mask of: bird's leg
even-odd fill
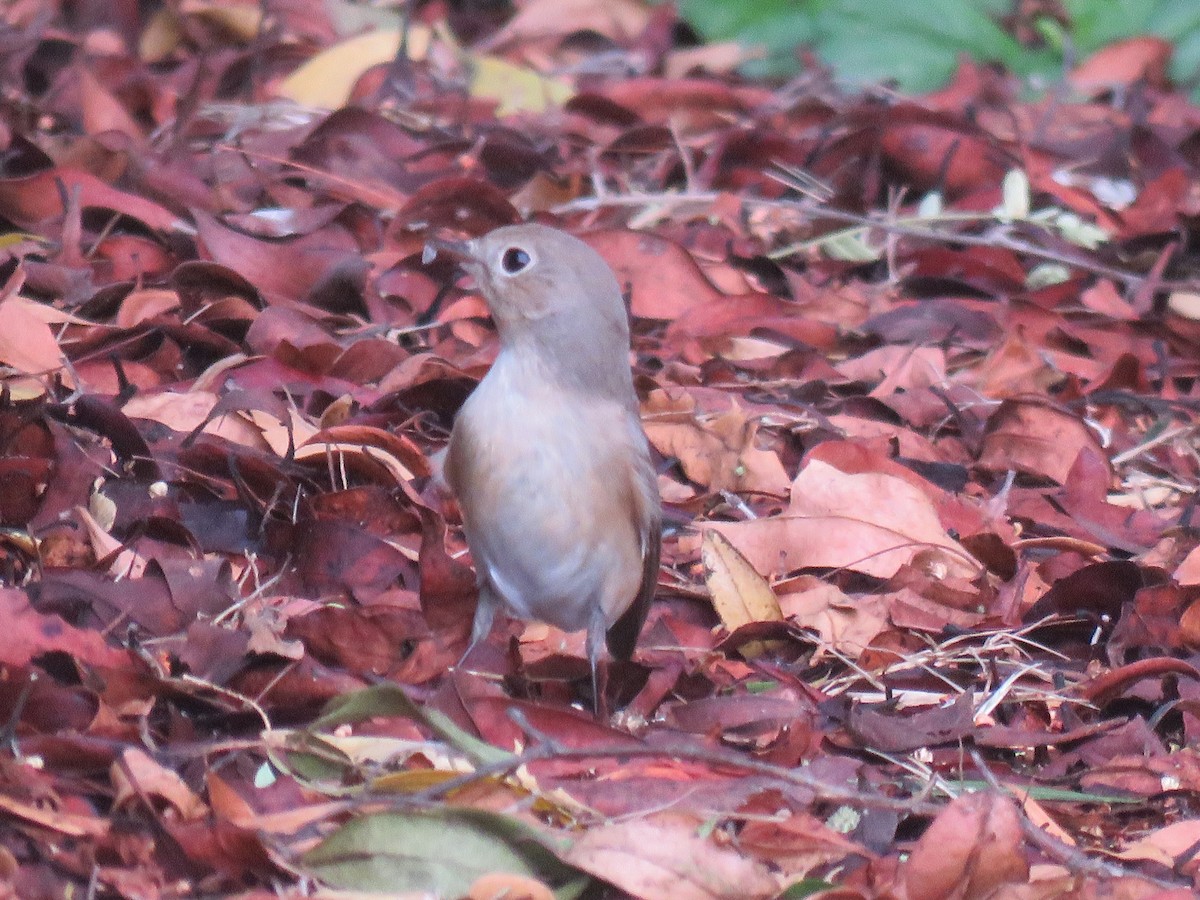
[[[599,660],[604,651],[607,626],[604,613],[599,602],[593,605],[592,615],[587,630],[586,646],[590,667],[593,693],[594,711],[598,719],[607,719],[607,707],[605,693],[607,678],[607,667],[601,669]]]
[[[492,628],[494,618],[498,603],[489,583],[485,580],[481,580],[478,589],[478,598],[469,643],[457,665],[462,666],[475,647],[488,636]]]

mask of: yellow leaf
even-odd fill
[[[401,43],[402,31],[398,28],[371,31],[343,41],[319,53],[295,70],[278,87],[278,95],[305,106],[326,109],[336,109],[345,105],[357,80],[371,67],[388,62],[396,56]],[[430,29],[419,26],[410,26],[408,37],[408,54],[411,59],[421,59],[427,53],[431,38]]]
[[[782,621],[783,617],[777,598],[767,581],[755,570],[741,553],[719,532],[706,530],[702,537],[701,558],[713,604],[725,628],[732,631],[741,626],[754,622]],[[740,649],[741,655],[751,658],[762,654],[768,647],[768,642],[755,641],[743,645]]]
[[[226,0],[191,0],[180,5],[181,15],[191,15],[204,19],[220,28],[229,35],[243,42],[249,43],[259,35],[261,29],[262,11],[257,3],[231,3]]]
[[[163,6],[154,12],[144,28],[139,40],[138,53],[141,60],[148,63],[160,62],[166,59],[180,43],[183,35],[182,25],[175,11]]]
[[[534,71],[492,56],[469,56],[465,59],[470,73],[469,92],[474,98],[497,101],[496,116],[503,117],[522,112],[540,113],[551,107],[562,105],[574,95],[574,89],[566,82],[544,76]]]

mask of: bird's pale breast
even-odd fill
[[[637,594],[642,575],[642,543],[635,511],[636,467],[647,457],[640,426],[632,410],[617,401],[565,392],[525,373],[508,369],[503,356],[460,411],[447,463],[447,474],[462,506],[465,530],[475,559],[511,612],[521,618],[542,620],[571,631],[587,627],[593,604],[600,602],[610,626]]]

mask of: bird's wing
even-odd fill
[[[614,658],[628,660],[632,655],[656,590],[660,559],[662,524],[661,503],[657,483],[657,474],[648,450],[632,472],[630,488],[632,496],[631,508],[642,549],[642,574],[638,593],[629,607],[608,630],[606,642],[610,653]],[[647,445],[640,423],[634,418],[633,425],[637,431],[637,440],[643,446]]]

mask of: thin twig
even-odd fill
[[[431,802],[445,798],[449,794],[478,782],[510,773],[535,762],[548,761],[650,758],[661,758],[693,761],[761,776],[781,784],[810,791],[818,800],[927,816],[935,816],[943,805],[859,790],[827,782],[800,769],[786,768],[748,758],[734,752],[684,745],[651,746],[631,743],[624,745],[590,748],[565,748],[541,745],[531,748],[523,753],[477,768],[471,772],[406,797],[406,802]]]

